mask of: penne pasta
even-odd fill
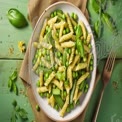
[[[67,69],[67,78],[69,81],[69,85],[71,90],[73,84],[72,77],[72,69],[70,65]]]
[[[51,64],[52,67],[54,64],[54,57],[52,49],[51,48],[50,52]]]
[[[78,92],[77,96],[74,101],[75,103],[75,105],[82,94],[81,90],[80,92]]]
[[[63,82],[61,80],[59,83],[59,81],[55,79],[51,82],[53,83],[61,90],[63,90]]]
[[[34,72],[36,70],[40,62],[40,58],[39,56],[35,64],[32,69]]]
[[[48,61],[43,58],[45,57],[42,57],[41,60],[45,67],[50,68],[51,68],[51,65]]]
[[[53,94],[48,100],[48,104],[50,104],[53,108],[55,104],[55,100]]]
[[[66,15],[67,23],[71,32],[74,33],[74,32],[70,18],[67,12]]]
[[[92,53],[88,54],[88,58],[87,63],[88,64],[86,69],[88,70],[86,71],[89,71],[90,59],[91,61],[92,54],[90,54]]]
[[[55,46],[57,50],[59,50],[63,55],[63,49],[60,45],[59,43],[55,42]]]
[[[57,20],[58,17],[56,16],[48,20],[47,24],[49,25],[54,24]]]
[[[63,117],[69,104],[69,95],[67,95],[66,98],[66,100],[60,112],[60,116]]]
[[[46,86],[50,85],[49,84],[55,76],[55,72],[53,71],[49,76],[45,83],[43,84]]]
[[[78,63],[73,69],[73,71],[77,71],[85,68],[89,65],[87,63]]]
[[[85,49],[86,53],[90,53],[90,50],[88,46],[86,45],[84,45],[84,51]]]
[[[40,33],[40,38],[44,37],[44,35],[46,28],[47,23],[47,19],[45,19],[43,26]]]
[[[69,42],[65,42],[61,43],[61,47],[66,48],[70,48],[76,45],[75,44],[73,41],[67,41]]]
[[[49,91],[48,90],[48,88],[46,86],[42,86],[42,87],[37,88],[37,92],[40,93]]]
[[[58,71],[63,72],[67,69],[66,68],[65,66],[60,66],[58,69]]]
[[[43,74],[44,74],[42,70],[40,73],[40,86],[43,86]]]
[[[89,72],[87,72],[84,74],[78,79],[77,84],[78,85],[82,83],[82,81],[83,81],[89,76]]]
[[[76,55],[73,62],[72,61],[71,68],[73,69],[76,64],[80,58],[80,55]]]
[[[88,45],[90,43],[91,39],[91,34],[88,34],[87,37],[86,41]]]
[[[63,42],[72,38],[73,33],[71,32],[67,34],[62,36],[59,41],[59,42]]]
[[[74,56],[75,52],[75,48],[73,47],[71,50],[71,54],[69,59],[69,63],[70,65],[73,61]]]
[[[86,30],[84,23],[81,21],[79,21],[79,23],[82,29],[84,40],[86,40],[87,33]]]
[[[73,100],[76,101],[78,94],[79,85],[76,85],[76,86],[74,94]]]

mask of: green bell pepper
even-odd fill
[[[12,8],[7,12],[7,16],[9,20],[12,25],[18,28],[21,28],[27,26],[28,22],[27,24],[27,21],[22,13],[18,10],[14,8]]]

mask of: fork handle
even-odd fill
[[[99,95],[99,100],[97,104],[96,110],[93,117],[92,122],[96,122],[98,114],[100,107],[102,99],[104,92],[104,90],[105,86],[103,86],[101,90],[100,97]]]

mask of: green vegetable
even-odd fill
[[[63,107],[64,103],[64,102],[61,97],[60,95],[54,95],[54,98],[57,105],[61,108]]]
[[[117,30],[112,18],[108,13],[102,13],[102,18],[103,20],[109,28],[110,30],[116,34],[117,34]]]
[[[65,72],[59,72],[59,70],[56,74],[56,78],[60,80],[63,80],[64,82],[65,78]]]
[[[16,93],[14,94],[18,95],[18,88],[16,84],[17,76],[17,70],[15,70],[11,75],[9,78],[8,83],[8,87],[10,91]]]
[[[92,0],[90,1],[93,8],[96,13],[99,13],[100,9],[100,7],[99,2],[95,0]]]
[[[52,89],[52,94],[55,95],[60,95],[60,89],[56,88],[54,89]]]
[[[65,48],[63,55],[63,65],[65,66],[66,65],[67,57],[67,52]]]
[[[27,26],[28,23],[27,22],[23,14],[18,10],[14,8],[12,8],[8,11],[7,16],[9,20],[12,25],[18,28],[21,28]]]
[[[80,25],[78,25],[76,31],[76,36],[77,38],[81,37],[82,33],[82,29]]]
[[[95,35],[99,38],[101,35],[101,29],[102,29],[100,21],[96,21],[94,25]]]
[[[84,48],[82,42],[82,40],[81,39],[77,39],[76,42],[76,47],[81,57],[84,57]]]
[[[76,86],[76,82],[74,82],[73,88],[72,88],[70,96],[70,104],[74,103],[73,102],[73,98]]]
[[[36,105],[36,110],[39,111],[40,111],[40,109],[39,105]]]
[[[27,120],[28,119],[26,110],[22,108],[18,105],[17,106],[17,101],[15,100],[12,102],[13,108],[11,119],[11,122],[16,122],[19,117],[23,120],[21,121]]]

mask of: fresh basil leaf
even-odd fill
[[[107,13],[102,13],[102,18],[103,22],[105,22],[109,29],[116,35],[117,33],[117,29],[112,17]]]
[[[17,118],[18,119],[15,113],[13,111],[11,118],[11,122],[16,122]]]
[[[23,119],[28,119],[27,115],[28,113],[24,110],[26,109],[21,108],[19,111],[19,116]]]
[[[99,20],[95,22],[94,27],[95,34],[98,39],[101,35],[102,31],[102,24]]]
[[[15,70],[10,77],[11,80],[13,81],[17,79],[17,70]]]
[[[79,38],[82,36],[82,29],[80,25],[78,25],[76,31],[76,37]]]
[[[17,105],[17,101],[15,99],[12,103],[12,104],[15,108]]]
[[[16,84],[14,82],[13,86],[13,90],[16,95],[18,95],[18,88]]]
[[[18,112],[20,111],[20,107],[18,105],[15,107],[15,111]]]
[[[90,0],[92,6],[95,12],[98,14],[100,10],[100,5],[98,1],[94,0]]]

